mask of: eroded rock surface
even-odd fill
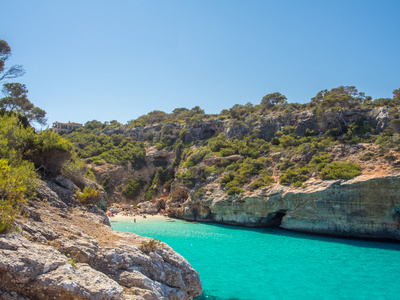
[[[0,299],[192,299],[203,292],[198,274],[185,259],[164,243],[132,234],[113,231],[105,214],[100,210],[79,206],[72,193],[62,186],[44,182],[40,185],[39,198],[31,200],[26,209],[26,217],[18,220],[20,232],[0,235]]]
[[[313,233],[339,235],[368,238],[384,238],[400,240],[400,175],[384,176],[385,177],[360,176],[351,180],[309,181],[306,188],[296,188],[283,186],[278,184],[273,187],[258,190],[253,193],[248,192],[234,196],[228,196],[218,183],[212,183],[212,193],[206,193],[201,199],[193,200],[187,191],[187,199],[176,197],[166,202],[167,210],[170,214],[183,219],[202,221],[211,221],[237,225],[254,226],[278,226],[286,229]],[[177,190],[183,187],[172,185]]]

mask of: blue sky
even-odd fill
[[[103,122],[114,120],[125,123],[153,110],[162,110],[169,113],[176,107],[191,108],[198,105],[208,113],[217,113],[236,104],[259,103],[264,95],[277,91],[287,96],[289,102],[306,103],[321,90],[344,85],[353,85],[373,98],[392,97],[392,91],[400,87],[400,1],[396,0],[337,0],[333,1],[317,0],[245,0],[146,0],[36,0],[1,0],[0,39],[6,40],[12,48],[12,56],[6,65],[23,64],[27,74],[15,80],[27,85],[31,102],[48,112],[49,123],[74,121],[83,123],[95,119]]]

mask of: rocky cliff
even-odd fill
[[[162,125],[153,125],[145,127],[138,127],[129,129],[119,128],[100,131],[96,134],[104,134],[108,135],[119,134],[123,134],[137,141],[150,141],[159,138],[166,132],[170,135],[176,138],[180,136],[185,143],[202,140],[216,136],[222,132],[229,138],[236,138],[245,135],[252,134],[255,129],[259,131],[259,137],[269,141],[277,131],[287,126],[293,126],[297,135],[302,136],[305,134],[307,129],[319,132],[324,132],[329,129],[340,127],[345,127],[356,120],[361,119],[370,124],[374,127],[376,131],[380,132],[390,124],[390,119],[388,113],[388,109],[383,107],[378,107],[374,108],[354,109],[343,110],[343,115],[338,120],[329,115],[319,119],[311,110],[297,111],[284,113],[278,112],[261,116],[257,122],[234,122],[227,120],[221,120],[215,119],[208,121],[200,122],[194,125],[183,125],[178,123],[174,123]]]
[[[173,185],[172,198],[166,204],[167,210],[171,215],[188,220],[207,221],[238,225],[253,226],[274,226],[291,230],[313,233],[356,237],[400,240],[400,174],[379,177],[373,176],[360,176],[350,180],[309,180],[303,188],[296,188],[279,185],[263,188],[252,193],[247,192],[229,197],[217,183],[210,183],[206,193],[199,199],[194,200],[186,188],[177,184]]]
[[[130,233],[115,232],[111,228],[107,216],[95,207],[80,206],[71,190],[47,180],[38,187],[38,197],[30,200],[24,209],[24,217],[17,221],[19,232],[5,234],[0,236],[0,299],[7,299],[190,299],[203,293],[198,274],[185,259],[164,243]]]

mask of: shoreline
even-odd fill
[[[135,218],[138,222],[138,220],[165,219],[169,219],[169,217],[165,215],[152,215],[146,214],[145,217],[143,215],[129,216],[125,216],[121,214],[117,214],[112,217],[108,217],[110,221],[121,221],[130,220],[134,221]]]

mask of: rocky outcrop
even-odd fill
[[[190,220],[219,222],[230,224],[250,226],[277,226],[286,229],[313,233],[368,238],[380,238],[400,240],[400,175],[382,177],[360,176],[352,180],[308,181],[305,188],[296,188],[277,185],[270,188],[264,188],[253,193],[247,192],[234,196],[228,196],[224,190],[216,183],[212,183],[207,192],[199,199],[193,200],[187,191],[187,199],[174,198],[166,202],[166,209],[169,214],[177,217]],[[173,188],[183,188],[175,184]]]
[[[20,233],[11,233],[0,236],[0,299],[175,299],[191,299],[202,293],[201,283],[198,274],[185,259],[164,243],[134,234],[116,232],[111,229],[109,221],[104,212],[96,208],[81,206],[68,189],[49,181],[41,183],[38,192],[38,198],[30,200],[28,205],[24,208],[25,216],[17,221]]]
[[[261,116],[260,121],[249,124],[225,120],[220,120],[216,119],[205,122],[200,122],[194,125],[184,125],[176,123],[161,125],[155,125],[130,129],[117,128],[100,132],[108,135],[117,134],[123,134],[137,141],[149,141],[155,138],[159,138],[166,132],[170,135],[176,138],[180,137],[185,143],[201,140],[217,136],[218,134],[223,133],[229,138],[237,138],[244,135],[252,134],[256,130],[258,131],[257,135],[261,138],[270,141],[277,131],[287,126],[293,126],[297,136],[305,136],[307,129],[316,133],[322,133],[329,129],[340,127],[341,129],[358,120],[362,120],[366,123],[371,124],[377,132],[381,132],[390,124],[390,120],[387,108],[379,107],[376,108],[351,109],[341,111],[340,120],[329,115],[318,118],[311,110],[306,110],[280,113],[282,112],[277,112]]]
[[[69,263],[68,258],[51,246],[43,245],[39,245],[29,241],[19,233],[12,233],[0,236],[0,269],[1,285],[3,289],[11,292],[15,292],[29,299],[86,299],[90,298],[97,299],[116,299],[120,298],[123,292],[123,288],[115,281],[111,279],[104,274],[95,270],[86,264],[73,264]]]

